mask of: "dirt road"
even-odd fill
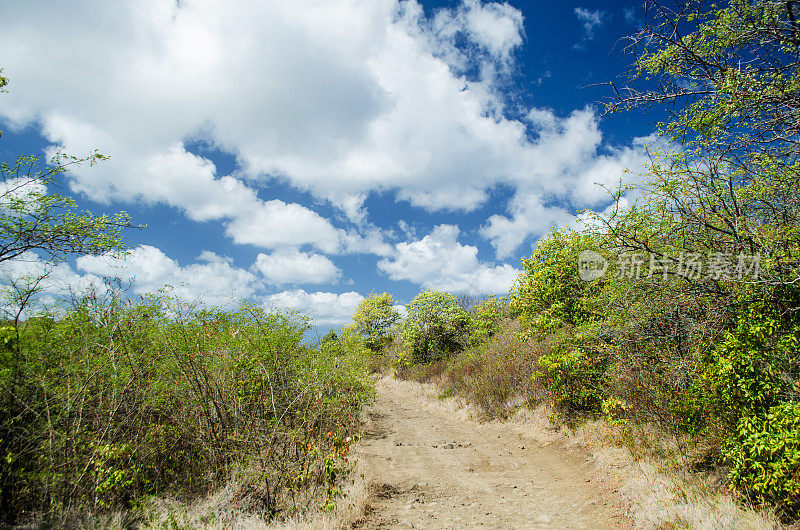
[[[377,381],[378,402],[371,408],[365,437],[357,449],[362,468],[372,483],[373,493],[365,518],[357,524],[357,528],[457,528],[474,527],[497,528],[624,528],[630,526],[623,504],[609,477],[599,476],[590,460],[578,449],[556,442],[541,442],[516,430],[510,425],[497,423],[479,424],[436,404],[418,390],[418,386],[385,378]]]

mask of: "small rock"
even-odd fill
[[[551,524],[553,521],[552,517],[548,515],[544,514],[540,514],[535,520],[536,523],[543,524]]]

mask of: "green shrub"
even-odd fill
[[[522,259],[523,271],[516,281],[510,293],[511,309],[519,318],[525,328],[541,335],[554,332],[566,326],[575,326],[592,320],[595,315],[591,296],[599,290],[599,281],[589,282],[581,280],[578,273],[579,256],[582,250],[599,250],[599,237],[592,235],[580,234],[568,229],[555,230],[539,241],[531,257]]]
[[[703,428],[707,434],[723,439],[735,431],[741,417],[761,417],[776,405],[798,396],[797,381],[798,352],[800,348],[800,325],[775,313],[764,302],[751,304],[742,311],[735,329],[725,334],[723,338],[710,349],[700,365],[702,372],[686,393],[683,411],[687,424],[692,424],[694,429]]]
[[[730,476],[732,488],[751,499],[761,503],[773,504],[788,517],[796,517],[800,508],[800,403],[785,403],[772,407],[764,416],[746,416],[741,419],[737,427],[736,435],[726,450],[726,456],[731,465]]]
[[[608,379],[609,359],[607,355],[587,345],[577,344],[570,340],[563,340],[551,348],[549,352],[539,357],[538,362],[541,369],[533,377],[542,385],[547,392],[551,401],[556,407],[569,412],[598,412],[602,404],[609,396],[609,384]]]
[[[502,318],[507,314],[507,307],[506,300],[493,295],[491,295],[477,304],[471,314],[471,321],[472,327],[470,336],[471,344],[474,346],[481,344],[498,332],[500,328]]]
[[[458,305],[456,298],[451,294],[430,290],[419,293],[407,306],[407,316],[402,323],[402,337],[410,352],[412,363],[424,363],[443,359],[465,347],[469,341],[470,318],[468,313]]]
[[[0,341],[0,377],[6,390],[0,410],[0,455],[5,463],[0,470],[0,518],[10,525],[38,517],[57,525],[59,514],[78,511],[87,513],[131,509],[155,495],[189,500],[238,477],[241,485],[236,501],[257,515],[272,517],[303,509],[314,499],[328,506],[338,493],[336,483],[349,468],[348,450],[359,425],[359,410],[372,397],[361,351],[351,350],[348,341],[327,341],[315,349],[302,343],[308,326],[305,319],[292,314],[270,313],[246,303],[235,311],[193,310],[164,297],[154,297],[137,304],[114,298],[92,298],[52,318],[31,318],[5,336],[19,335],[19,340]]]

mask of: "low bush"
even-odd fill
[[[312,499],[327,505],[337,496],[337,482],[349,467],[347,452],[359,425],[359,410],[370,398],[370,387],[359,353],[350,355],[347,345],[331,339],[314,349],[302,343],[308,325],[304,319],[292,314],[271,313],[247,304],[234,311],[192,310],[162,296],[135,303],[112,297],[89,297],[71,309],[49,317],[38,317],[3,329],[0,359],[0,384],[4,389],[0,411],[0,516],[6,525],[30,520],[55,521],[66,512],[98,513],[136,508],[155,495],[190,500],[239,477],[235,503],[267,518],[279,517],[307,506]]]
[[[519,336],[518,327],[514,321],[504,321],[499,324],[498,331],[481,346],[453,360],[445,374],[445,381],[458,394],[476,404],[490,416],[503,417],[513,413],[520,406],[533,403],[542,397],[540,390],[541,386],[534,379],[538,361],[548,350],[548,346]]]
[[[785,518],[796,518],[800,509],[800,422],[800,403],[784,403],[772,407],[765,415],[749,415],[741,418],[737,427],[736,434],[727,447],[725,455],[731,466],[730,477],[732,487],[750,499],[760,503],[771,504],[777,507]]]

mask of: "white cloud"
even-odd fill
[[[309,209],[297,204],[288,204],[278,200],[271,200],[242,215],[237,216],[227,226],[226,232],[236,243],[246,243],[265,248],[274,248],[282,246],[298,246],[306,244],[312,245],[325,252],[334,253],[340,248],[340,232],[326,219]]]
[[[82,256],[75,261],[78,269],[96,276],[115,278],[133,282],[133,291],[138,294],[151,293],[169,284],[173,289],[170,293],[185,301],[220,307],[232,307],[241,299],[251,297],[259,286],[256,277],[252,272],[234,267],[229,259],[220,256],[212,252],[205,251],[199,257],[197,262],[184,267],[157,248],[149,245],[140,245],[123,258],[104,256]]]
[[[547,189],[568,188],[575,153],[584,161],[596,156],[601,139],[594,114],[587,110],[575,112],[555,127],[529,137],[530,123],[505,117],[500,77],[513,63],[513,53],[523,42],[522,12],[505,3],[468,0],[429,19],[415,0],[349,0],[345,2],[255,0],[165,0],[110,2],[95,0],[49,3],[10,0],[3,5],[4,30],[0,35],[11,92],[0,99],[0,114],[18,125],[40,122],[48,139],[75,154],[98,150],[113,157],[109,163],[74,169],[72,186],[96,200],[141,200],[172,205],[196,221],[218,220],[227,223],[228,235],[236,242],[268,248],[307,245],[327,253],[385,251],[387,246],[363,234],[363,201],[371,191],[396,190],[399,198],[429,209],[474,209],[486,200],[486,190],[499,183]],[[339,228],[306,206],[259,199],[259,187],[276,179],[335,203],[355,226]],[[186,151],[186,141],[198,138],[235,156],[240,167],[233,175],[219,175],[210,160]],[[576,12],[593,29],[600,14],[580,8]]]
[[[0,308],[6,313],[15,313],[19,306],[17,295],[34,287],[38,293],[30,299],[27,312],[42,305],[51,307],[54,301],[68,300],[74,295],[78,297],[91,291],[102,293],[107,290],[103,281],[97,274],[79,275],[65,261],[56,263],[45,261],[32,252],[27,252],[14,259],[0,263]]]
[[[510,54],[522,44],[523,30],[523,17],[520,11],[506,3],[483,3],[479,0],[465,0],[462,5],[453,10],[440,10],[433,23],[438,36],[452,39],[459,34],[467,34],[475,44],[502,60],[508,60]],[[460,62],[464,61],[463,57]]]
[[[594,38],[596,29],[603,24],[604,12],[601,10],[591,10],[581,7],[575,7],[574,12],[578,19],[583,24],[584,33],[583,40],[590,40]]]
[[[409,243],[400,243],[396,245],[396,255],[391,259],[380,260],[378,268],[394,280],[408,280],[428,288],[451,292],[507,293],[512,283],[521,271],[507,264],[494,266],[480,262],[477,258],[478,249],[474,246],[462,245],[458,242],[459,228],[452,225],[438,225],[431,233],[420,240]]]
[[[262,303],[266,309],[281,309],[294,310],[306,315],[310,315],[315,325],[320,326],[339,326],[344,325],[351,321],[351,317],[357,306],[364,297],[356,292],[348,292],[340,294],[328,292],[308,292],[301,289],[285,291],[267,296]]]
[[[254,269],[261,273],[267,282],[274,285],[291,284],[327,284],[336,283],[341,275],[341,270],[336,267],[331,260],[324,256],[317,254],[310,254],[293,249],[282,249],[269,254],[259,254],[254,265]]]
[[[480,231],[483,236],[491,242],[495,249],[498,257],[503,258],[511,256],[529,237],[542,235],[548,228],[556,224],[565,224],[571,222],[573,217],[568,211],[561,207],[544,205],[540,197],[536,194],[524,195],[518,193],[509,206],[511,218],[498,215],[494,215],[489,218],[487,224],[482,227]]]
[[[609,192],[617,189],[621,182],[631,184],[641,179],[647,160],[647,145],[658,141],[654,136],[635,138],[630,147],[608,148],[604,154],[599,153],[601,137],[593,111],[589,109],[576,111],[566,118],[559,118],[549,110],[537,109],[530,112],[527,119],[539,133],[539,148],[543,155],[548,152],[548,158],[537,169],[541,177],[528,184],[520,183],[514,197],[507,205],[508,216],[496,214],[491,216],[480,230],[481,235],[490,241],[500,259],[511,256],[524,242],[544,234],[553,225],[571,224],[575,220],[572,214],[585,209],[604,207],[610,200]],[[562,180],[546,176],[558,174],[566,175]]]

